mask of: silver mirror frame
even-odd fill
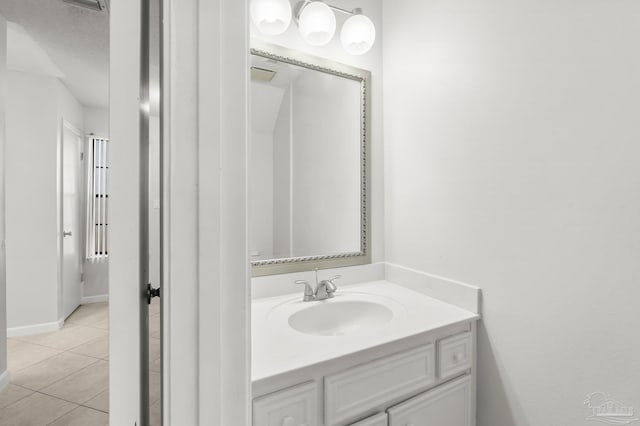
[[[343,253],[262,260],[251,262],[253,277],[306,271],[359,265],[371,263],[371,243],[370,186],[371,178],[370,173],[371,163],[370,144],[371,112],[371,75],[369,71],[332,61],[280,46],[252,40],[250,54],[326,73],[360,82],[361,88],[361,130],[360,135],[361,155],[360,159],[361,203],[361,226],[360,251]]]

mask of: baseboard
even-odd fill
[[[31,325],[27,326],[13,327],[7,328],[7,337],[12,337],[25,336],[49,332],[57,331],[61,329],[64,323],[63,319],[54,322]]]
[[[105,295],[87,296],[83,296],[81,299],[81,304],[88,304],[97,303],[108,302],[108,298],[109,298],[108,294],[103,294]]]
[[[474,286],[450,279],[430,274],[420,271],[389,263],[386,263],[385,272],[386,280],[459,307],[477,314],[481,314],[481,292],[479,288]]]
[[[10,382],[11,377],[10,376],[10,372],[7,370],[0,374],[0,393]]]

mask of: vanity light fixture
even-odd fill
[[[309,44],[315,46],[322,46],[327,44],[333,39],[336,29],[336,22],[335,11],[349,16],[342,27],[340,35],[341,42],[345,50],[352,55],[361,55],[369,51],[375,42],[376,34],[375,26],[370,18],[362,14],[362,9],[358,8],[352,10],[348,10],[329,4],[322,0],[301,0],[294,6],[293,15],[302,37]],[[291,20],[291,7],[288,0],[251,0],[251,17],[256,26],[264,35],[278,35],[286,32]]]
[[[354,9],[354,14],[346,20],[342,28],[340,36],[342,44],[346,51],[353,55],[361,55],[369,51],[375,42],[376,34],[375,26],[370,18],[362,14],[362,9]]]
[[[334,35],[336,30],[336,18],[334,13],[330,6],[321,1],[305,1],[299,11],[296,21],[298,25],[301,36],[307,43],[313,46],[323,46],[330,42]]]
[[[292,14],[291,6],[289,0],[252,0],[250,7],[250,14],[253,21],[257,28],[263,33],[267,35],[278,35],[284,33],[290,25]]]

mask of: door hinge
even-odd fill
[[[83,161],[84,159],[84,152],[80,152],[80,160]]]
[[[147,303],[150,304],[153,298],[162,296],[161,295],[161,289],[159,288],[153,288],[150,282],[147,285],[146,297],[147,295]]]
[[[85,273],[84,275],[84,273],[80,273],[80,281],[83,282],[84,282]]]

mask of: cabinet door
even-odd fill
[[[350,426],[388,426],[388,422],[387,413],[380,413],[355,423]]]
[[[332,375],[326,376],[324,380],[324,405],[325,415],[324,420],[327,425],[347,425],[359,418],[372,412],[383,410],[392,403],[413,396],[427,388],[435,382],[435,348],[433,344],[428,344],[414,349],[366,363]]]
[[[317,426],[318,422],[316,421],[318,413],[317,406],[317,384],[314,382],[310,382],[280,391],[255,399],[253,403],[253,426]]]
[[[389,418],[389,426],[472,426],[471,405],[471,381],[469,376],[465,376],[452,382],[445,384],[393,407],[388,410]]]

